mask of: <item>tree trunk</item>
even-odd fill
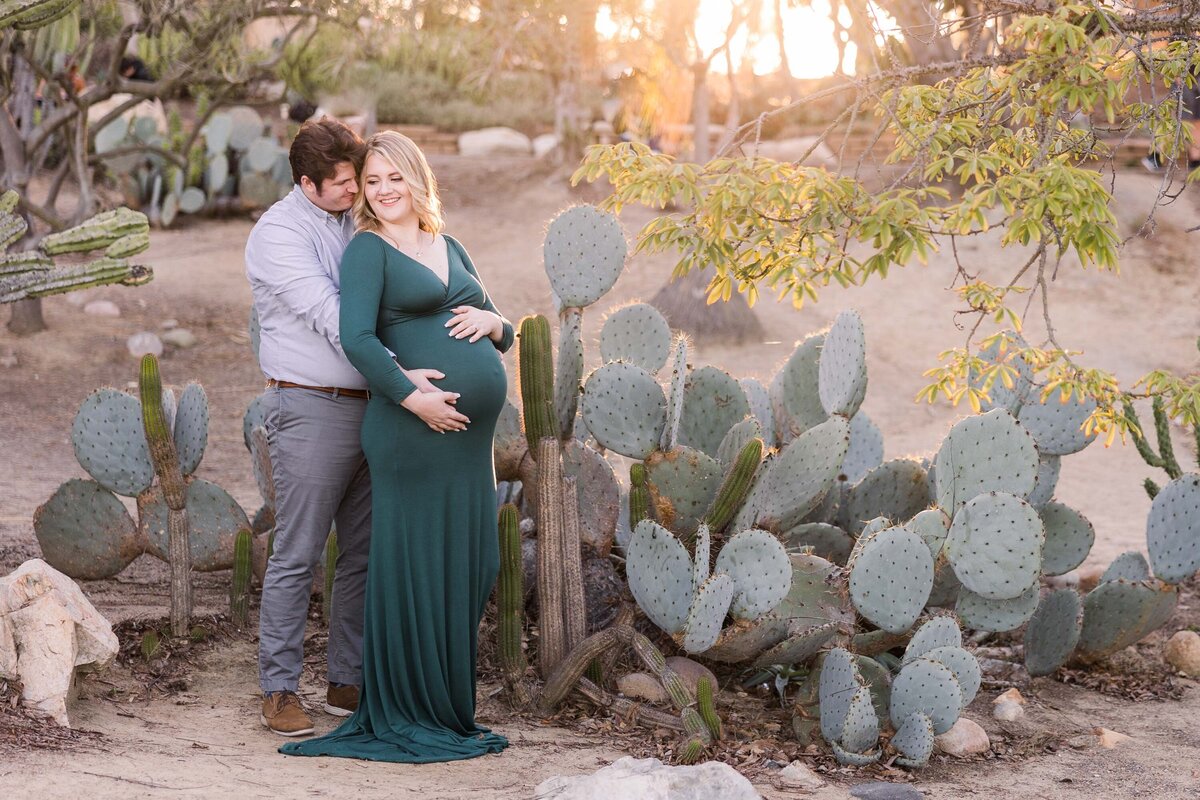
[[[46,330],[47,327],[44,320],[40,298],[21,300],[11,304],[11,316],[6,328],[17,336],[29,335]]]
[[[710,112],[707,76],[710,64],[706,59],[692,64],[693,80],[692,113],[693,127],[693,161],[700,164],[706,163],[711,158],[711,149],[709,135]]]
[[[752,310],[740,297],[710,305],[706,303],[708,276],[697,270],[693,270],[683,277],[669,282],[656,293],[651,302],[666,318],[672,328],[686,332],[698,342],[717,344],[738,344],[762,341],[765,337],[764,328]]]

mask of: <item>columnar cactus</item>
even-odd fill
[[[525,672],[527,664],[522,644],[524,591],[519,522],[519,513],[515,505],[506,504],[500,509],[498,525],[499,532],[500,570],[497,588],[497,603],[498,607],[497,636],[500,668],[510,692],[519,684]]]
[[[230,620],[237,628],[243,628],[247,625],[252,572],[252,545],[253,533],[248,529],[241,529],[235,538],[234,561],[233,572],[230,587]]]

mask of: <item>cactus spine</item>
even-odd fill
[[[331,613],[334,588],[334,580],[339,552],[336,529],[335,527],[330,533],[326,544],[324,568],[324,583],[322,605],[322,611],[324,618],[327,622],[331,619]]]
[[[234,562],[230,593],[230,618],[235,627],[242,628],[247,626],[251,577],[252,532],[248,529],[241,529],[236,536]]]
[[[549,322],[543,315],[527,316],[521,321],[519,331],[518,366],[522,405],[522,421],[530,452],[538,455],[538,443],[543,438],[559,438],[554,398],[552,353]]]
[[[139,383],[144,428],[149,451],[168,509],[167,518],[169,562],[171,567],[170,612],[172,635],[178,637],[186,636],[189,630],[192,607],[191,562],[189,527],[186,506],[186,489],[171,431],[167,427],[162,406],[162,388],[157,359],[153,354],[147,354],[142,358]]]
[[[753,485],[762,457],[764,443],[762,439],[754,438],[743,446],[721,485],[713,502],[705,517],[711,531],[718,534],[728,526],[746,499]]]
[[[500,558],[500,569],[497,592],[498,617],[497,632],[500,667],[506,683],[512,691],[519,683],[525,672],[527,664],[522,645],[524,592],[519,523],[519,514],[515,505],[507,503],[499,511],[498,527]]]

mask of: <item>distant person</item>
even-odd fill
[[[1179,88],[1182,111],[1181,123],[1190,127],[1192,141],[1187,148],[1187,169],[1190,171],[1200,167],[1200,75],[1193,73],[1190,87],[1185,81]],[[1159,173],[1169,159],[1152,148],[1150,152],[1140,160],[1144,168],[1153,173]]]
[[[288,119],[293,122],[302,123],[308,120],[314,116],[318,110],[315,104],[305,99],[300,99],[290,104],[288,110]]]
[[[131,81],[152,82],[156,80],[143,60],[136,56],[127,55],[122,58],[119,64],[118,72],[123,79]]]

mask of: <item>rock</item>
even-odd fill
[[[1012,722],[1022,719],[1025,713],[1023,706],[1026,701],[1019,691],[1014,687],[996,697],[993,701],[993,717],[999,720]]]
[[[132,335],[127,340],[127,349],[133,357],[140,358],[148,353],[158,357],[163,353],[163,342],[156,334],[144,331]]]
[[[162,330],[171,330],[179,327],[179,321],[173,318],[170,318],[163,321],[160,326]]]
[[[763,800],[749,781],[728,765],[713,761],[690,766],[667,766],[657,759],[639,759],[625,757],[589,775],[552,777],[538,785],[534,791],[535,800],[634,800]]]
[[[619,692],[627,697],[654,703],[663,703],[668,701],[669,697],[664,687],[653,675],[643,672],[635,672],[622,676],[617,682],[617,687]]]
[[[849,790],[851,796],[865,800],[921,800],[925,797],[924,793],[907,784],[899,784],[876,781],[852,786]]]
[[[108,665],[118,653],[118,642],[110,624],[90,603],[76,583],[39,559],[30,559],[0,581],[0,678],[17,681],[22,685],[22,704],[50,717],[61,725],[69,725],[66,709],[67,695],[77,669],[99,669]]]
[[[1170,638],[1164,648],[1163,654],[1166,661],[1173,668],[1192,678],[1200,678],[1200,634],[1189,630],[1180,630]]]
[[[458,140],[459,154],[463,156],[526,155],[532,153],[532,144],[529,138],[518,131],[505,127],[492,127],[461,133]]]
[[[189,349],[197,344],[197,338],[190,330],[183,328],[173,328],[164,332],[160,338],[163,344],[167,345],[180,349]]]
[[[94,294],[91,290],[78,290],[66,293],[63,297],[66,301],[73,306],[80,307],[84,306]]]
[[[816,136],[803,136],[774,140],[765,140],[758,143],[757,154],[780,161],[797,161],[804,157],[803,164],[809,166],[823,166],[832,165],[836,160],[834,153],[824,142],[820,142]],[[804,158],[811,148],[811,152]]]
[[[1112,749],[1121,744],[1128,741],[1132,741],[1132,737],[1101,727],[1095,727],[1093,732],[1100,746],[1106,749]]]
[[[534,138],[531,144],[534,157],[541,158],[555,151],[559,146],[559,137],[552,133],[540,135]]]
[[[715,693],[720,688],[716,676],[706,667],[688,658],[680,656],[675,656],[665,659],[665,664],[678,674],[690,691],[695,695],[699,681],[702,677],[706,677],[710,680]]]
[[[935,738],[935,747],[945,754],[957,757],[963,757],[987,752],[990,748],[990,741],[985,731],[976,722],[961,716],[958,721],[947,731]]]
[[[120,317],[121,313],[119,308],[115,303],[105,300],[97,300],[86,303],[83,308],[84,313],[95,316],[106,317]]]
[[[823,787],[826,783],[803,762],[796,760],[789,764],[780,771],[778,778],[781,784],[786,787],[810,790],[815,790]]]

